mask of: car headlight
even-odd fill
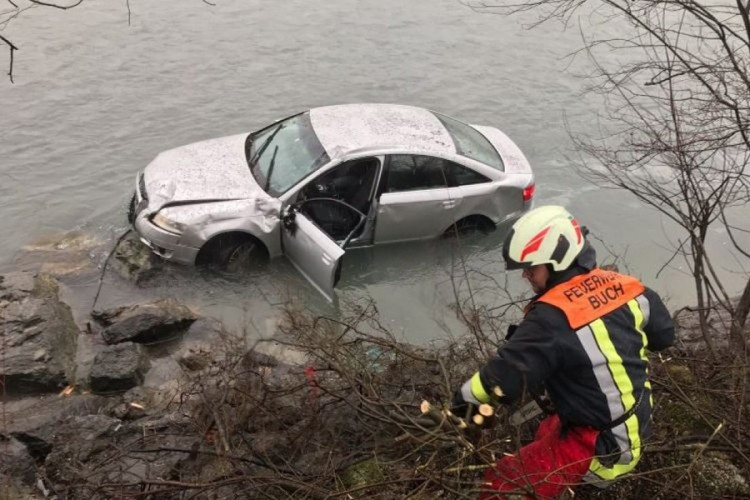
[[[156,213],[151,219],[152,223],[165,230],[166,231],[174,233],[179,234],[183,233],[186,227],[186,225],[182,223],[172,220],[160,213]]]

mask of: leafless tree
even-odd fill
[[[735,236],[740,229],[728,214],[750,201],[748,166],[750,153],[750,2],[702,2],[691,0],[532,0],[519,3],[491,2],[470,4],[479,11],[506,14],[534,10],[542,23],[555,18],[571,25],[580,14],[584,53],[594,62],[595,72],[589,76],[592,90],[602,95],[606,103],[607,123],[596,136],[572,134],[575,144],[586,160],[579,172],[599,185],[624,189],[673,220],[685,232],[675,252],[686,256],[694,278],[701,327],[710,352],[715,351],[708,325],[708,312],[719,307],[730,319],[727,327],[733,347],[744,353],[747,340],[742,334],[750,306],[750,279],[746,283],[739,301],[734,300],[717,273],[718,264],[705,245],[711,227],[717,224],[724,226],[742,263],[750,263],[750,253]]]
[[[84,0],[72,0],[55,2],[53,1],[31,0],[6,0],[10,7],[9,9],[0,12],[0,30],[5,29],[10,22],[17,18],[24,12],[32,8],[39,7],[53,8],[63,10],[71,9],[81,4]],[[18,46],[13,43],[10,39],[0,34],[0,42],[8,46],[9,50],[9,54],[8,75],[11,83],[13,83],[13,73],[14,53],[19,50]]]
[[[9,5],[4,8],[0,7],[0,32],[4,30],[11,22],[30,9],[39,7],[63,10],[68,10],[77,7],[82,4],[85,0],[4,0]],[[19,50],[19,46],[8,37],[0,34],[0,45],[4,45],[8,47],[9,52],[8,75],[10,82],[13,83],[13,69],[15,52]],[[130,0],[124,0],[128,18],[128,25],[131,21],[131,13]],[[205,4],[215,6],[215,3],[208,0],[200,0]],[[0,4],[4,3],[0,0]]]

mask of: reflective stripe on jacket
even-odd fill
[[[605,394],[610,422],[614,422],[625,414],[634,410],[637,402],[643,402],[643,392],[648,391],[650,397],[651,386],[647,378],[648,362],[645,351],[649,341],[642,329],[648,318],[649,305],[643,294],[645,287],[635,278],[610,271],[595,269],[588,273],[577,276],[548,290],[537,301],[552,305],[563,312],[590,361],[593,372],[601,391]],[[610,480],[633,469],[641,457],[641,426],[635,413],[623,422],[609,429],[616,442],[617,451],[608,446],[602,459],[594,458],[590,470],[596,477],[591,479]],[[615,321],[605,321],[606,316],[626,306],[633,317],[629,324]]]

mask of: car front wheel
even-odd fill
[[[208,265],[232,273],[236,273],[256,268],[258,264],[267,260],[267,253],[264,246],[256,239],[248,235],[229,234],[221,236],[209,242],[200,252],[197,264]]]

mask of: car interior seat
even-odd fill
[[[377,171],[378,164],[377,160],[372,159],[355,165],[355,177],[357,181],[352,187],[344,200],[361,212],[366,214],[370,206],[372,188]]]

